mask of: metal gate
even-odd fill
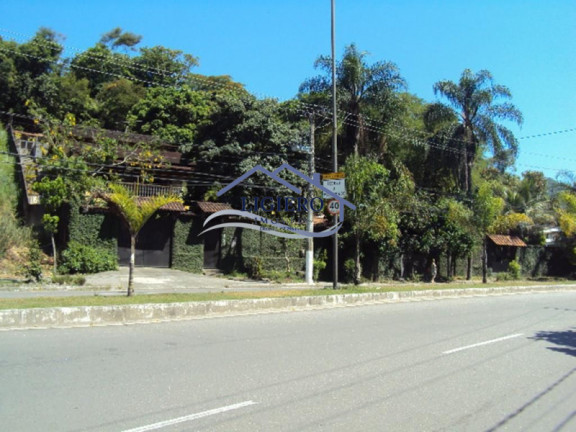
[[[204,256],[203,267],[207,269],[214,269],[218,268],[220,259],[220,253],[221,239],[222,229],[218,229],[209,231],[204,234]]]
[[[135,265],[143,267],[161,267],[165,268],[170,267],[171,261],[171,252],[173,225],[174,221],[169,215],[158,215],[160,216],[154,217],[145,224],[138,236],[136,244]],[[118,243],[118,252],[120,265],[129,265],[130,255],[130,237],[127,229],[122,223],[119,228]]]

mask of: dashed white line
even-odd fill
[[[517,334],[515,334],[506,336],[499,338],[486,341],[457,348],[447,351],[446,351],[441,354],[450,354],[469,349],[498,342],[518,337],[524,335],[521,333]]]
[[[158,429],[176,424],[201,418],[222,413],[256,404],[258,402],[250,401],[243,402],[218,408],[168,420],[135,428],[123,431],[124,432],[144,432]]]

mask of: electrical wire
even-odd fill
[[[62,61],[55,61],[55,63],[80,69],[135,81],[161,87],[170,88],[176,86],[163,84],[128,76],[80,66],[71,64],[66,64]],[[357,127],[361,127],[375,133],[392,135],[390,131],[373,125],[374,120],[367,117],[362,116],[362,123],[349,118],[344,120],[343,123]],[[328,108],[315,104],[304,103],[299,101],[293,101],[297,105],[301,105],[302,109],[295,108],[296,110],[308,114],[315,112],[319,114],[325,112],[329,112]],[[413,138],[408,141],[413,144],[435,148],[444,151],[465,155],[465,151],[421,141]],[[520,138],[518,139],[526,139],[575,131],[575,128],[558,131],[542,133]],[[42,60],[54,60],[49,58],[23,53],[5,48],[0,47],[0,51],[10,52],[15,54]],[[206,79],[201,79],[197,79],[206,83],[216,84],[221,87],[236,88],[224,83],[214,83]],[[402,126],[402,129],[411,133],[426,134],[419,130],[406,128]],[[340,110],[338,110],[341,114],[343,113],[350,117],[359,117],[356,114]],[[450,141],[466,143],[466,141],[451,138]],[[558,156],[546,155],[547,157],[559,158]],[[406,138],[401,136],[396,135],[397,138]],[[385,124],[383,122],[375,121],[381,124]],[[171,145],[177,146],[176,143]],[[36,41],[31,42],[38,43]]]

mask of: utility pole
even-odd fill
[[[333,169],[334,173],[338,172],[337,145],[337,110],[336,87],[336,72],[335,49],[335,0],[331,0],[331,45],[332,67],[332,108],[333,114],[332,118],[333,124],[333,132],[332,149]],[[338,289],[338,237],[337,232],[333,236],[333,289]],[[338,215],[334,215],[334,224],[338,224]]]
[[[314,262],[313,263],[314,255],[314,242],[313,237],[309,236],[307,240],[307,248],[305,258],[305,281],[309,286],[314,284],[313,276]],[[310,178],[314,177],[315,169],[314,159],[315,151],[315,119],[313,111],[310,115],[310,142],[308,168]],[[306,230],[311,233],[314,231],[312,206],[308,205]],[[313,190],[312,184],[308,184],[308,202],[310,203],[312,198]]]

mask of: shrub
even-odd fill
[[[354,258],[350,258],[345,261],[344,265],[345,275],[346,279],[350,281],[354,280],[355,270],[356,272],[356,266]]]
[[[521,265],[515,260],[513,260],[509,263],[508,268],[508,275],[509,273],[511,279],[516,280],[520,278],[521,274]]]
[[[42,254],[39,246],[35,241],[29,246],[28,262],[24,265],[22,273],[27,280],[32,281],[39,282],[42,278],[42,273],[41,260]]]
[[[325,269],[327,265],[326,260],[327,262],[327,252],[325,248],[318,256],[317,258],[313,260],[314,268],[314,274],[313,276],[315,281],[318,281],[320,272],[324,270]]]
[[[61,263],[59,270],[63,274],[86,273],[95,273],[117,269],[117,256],[109,251],[104,249],[96,248],[84,245],[78,242],[72,241],[66,250],[62,252]]]
[[[263,275],[263,266],[262,259],[257,256],[253,256],[255,257],[250,257],[246,259],[245,264],[246,270],[250,278],[255,279],[261,279]]]
[[[72,285],[81,286],[85,284],[86,280],[86,278],[82,276],[76,275],[73,276],[69,275],[56,275],[51,278],[52,283],[53,283],[61,285]]]
[[[0,257],[2,257],[9,248],[13,246],[20,245],[23,237],[23,229],[19,227],[16,219],[8,206],[0,205]]]

